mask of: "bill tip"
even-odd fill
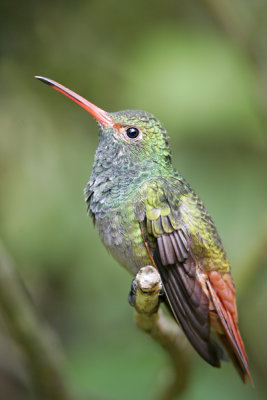
[[[52,85],[52,81],[49,79],[42,76],[37,76],[37,75],[33,77],[39,80],[44,83],[49,84],[47,85]]]

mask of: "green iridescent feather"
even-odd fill
[[[208,270],[215,268],[223,272],[229,272],[229,264],[220,239],[214,224],[200,199],[186,181],[172,166],[167,133],[158,120],[152,115],[142,111],[131,110],[110,114],[115,121],[124,126],[137,126],[142,133],[142,140],[131,142],[126,140],[124,136],[116,135],[111,127],[101,128],[99,134],[99,144],[96,154],[93,172],[85,191],[89,210],[94,219],[99,230],[103,242],[119,261],[125,265],[125,257],[119,253],[124,253],[131,257],[131,263],[128,259],[126,267],[135,274],[140,266],[142,235],[138,222],[147,219],[146,229],[153,246],[153,238],[158,238],[163,232],[168,233],[181,227],[186,231],[192,242],[192,248],[196,256],[201,258],[204,267]],[[129,250],[129,246],[133,246],[134,252]]]

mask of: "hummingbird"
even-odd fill
[[[37,76],[35,77],[71,99],[91,114],[99,124],[99,144],[96,151],[92,173],[84,191],[89,213],[104,245],[115,259],[132,274],[136,274],[141,267],[152,264],[159,271],[168,307],[193,347],[204,360],[215,367],[220,367],[220,363],[224,358],[223,348],[226,350],[244,383],[252,380],[245,348],[238,327],[238,316],[235,291],[230,265],[215,225],[201,200],[191,186],[173,166],[168,134],[162,124],[152,114],[139,110],[127,110],[116,112],[106,112],[66,87],[48,78]],[[218,340],[214,340],[213,330],[217,333]]]

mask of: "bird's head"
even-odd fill
[[[36,78],[52,87],[74,101],[90,113],[98,122],[100,129],[100,137],[101,151],[108,153],[112,148],[112,153],[115,159],[119,153],[120,157],[131,158],[137,161],[148,160],[164,167],[170,164],[171,160],[171,155],[169,147],[167,134],[161,123],[151,114],[140,110],[127,110],[109,113],[101,109],[71,90],[56,82],[47,78],[36,76]]]

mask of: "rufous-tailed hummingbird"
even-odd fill
[[[141,267],[152,263],[159,271],[168,304],[175,318],[182,328],[188,339],[201,357],[213,366],[218,367],[223,356],[222,348],[211,337],[211,328],[215,330],[244,382],[248,379],[252,381],[244,345],[237,325],[238,321],[234,286],[228,260],[216,228],[202,201],[188,183],[173,167],[167,132],[162,125],[152,114],[137,110],[129,110],[107,113],[80,96],[55,81],[42,77],[35,77],[67,96],[89,112],[99,123],[99,143],[95,156],[92,175],[85,189],[85,197],[89,212],[104,244],[111,254],[132,274],[136,274]]]

